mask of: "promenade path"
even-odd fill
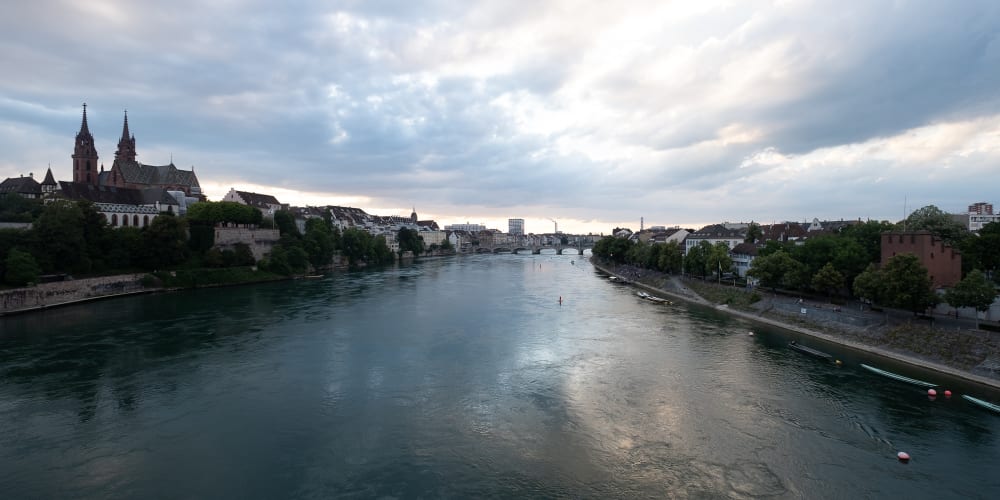
[[[746,311],[711,302],[694,291],[679,278],[652,271],[623,266],[612,268],[594,262],[594,266],[604,272],[624,279],[632,285],[659,296],[712,308],[754,323],[764,324],[843,346],[858,351],[885,357],[915,366],[933,370],[1000,390],[1000,365],[997,353],[992,353],[983,364],[989,367],[997,366],[988,372],[991,376],[979,374],[913,353],[904,352],[864,342],[875,337],[873,331],[885,328],[885,314],[871,311],[862,312],[853,308],[849,311],[841,310],[831,305],[818,304],[814,301],[799,302],[798,298],[768,294],[760,303],[758,311]],[[821,315],[804,315],[805,318],[785,315],[804,307],[815,313],[816,306],[825,307],[828,311],[862,318],[860,326],[851,326],[851,321],[835,324],[823,320]],[[993,346],[1000,344],[999,335],[992,332],[976,331]],[[662,286],[652,286],[650,282],[659,282]],[[941,336],[945,329],[938,329]],[[812,320],[814,324],[804,325]]]

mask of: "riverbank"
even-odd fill
[[[939,372],[1000,390],[1000,335],[980,330],[941,328],[910,323],[892,324],[875,313],[860,314],[833,306],[802,302],[792,297],[785,298],[767,294],[758,294],[758,300],[750,300],[747,292],[735,291],[730,287],[719,287],[727,292],[718,295],[730,303],[709,301],[698,289],[719,286],[694,280],[685,281],[675,276],[629,266],[615,266],[591,259],[592,264],[604,273],[616,276],[648,292],[659,296],[712,308],[749,321],[778,328],[852,349]]]

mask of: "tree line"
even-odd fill
[[[915,211],[898,224],[875,221],[847,225],[836,232],[811,237],[800,242],[767,240],[760,245],[747,273],[764,287],[821,294],[830,298],[855,297],[881,306],[905,309],[919,313],[943,301],[956,308],[970,307],[980,311],[988,310],[996,295],[996,283],[1000,283],[996,260],[1000,257],[1000,223],[989,224],[975,235],[948,215],[932,205]],[[592,253],[599,258],[619,264],[626,264],[673,274],[683,272],[704,278],[733,272],[730,248],[724,243],[700,242],[685,254],[680,243],[656,244],[637,242],[624,238],[609,236],[596,243]],[[941,297],[932,290],[930,276],[917,257],[907,254],[891,257],[880,268],[882,232],[925,230],[962,253],[963,279]],[[750,223],[745,241],[758,244],[763,233],[759,225]]]
[[[257,265],[261,269],[283,275],[290,275],[330,266],[335,254],[344,257],[351,266],[380,265],[392,262],[394,258],[383,236],[374,236],[362,229],[352,228],[341,231],[333,227],[329,217],[307,219],[304,232],[299,231],[292,213],[280,210],[268,221],[257,208],[231,202],[202,202],[192,205],[185,216],[175,216],[168,212],[161,213],[145,227],[111,227],[93,204],[85,201],[56,200],[44,203],[14,195],[0,196],[0,222],[31,222],[31,229],[0,229],[0,278],[6,285],[19,286],[38,281],[41,276],[66,274],[81,276],[174,269],[223,268]],[[215,246],[214,229],[217,225],[255,227],[269,224],[279,229],[280,239],[268,256],[257,262],[247,244],[237,244],[231,249],[221,250]],[[424,248],[411,244],[419,252]]]

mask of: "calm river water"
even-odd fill
[[[793,335],[762,329],[703,308],[659,305],[637,298],[633,289],[607,282],[580,256],[498,255],[429,261],[382,271],[335,274],[322,279],[124,298],[0,319],[0,498],[562,498],[754,498],[1000,498],[1000,418],[957,397],[929,401],[923,389],[880,378],[857,367],[866,362],[998,402],[998,394],[934,374],[820,345],[846,362],[841,369],[786,348]],[[907,465],[895,459],[901,449],[914,457]]]

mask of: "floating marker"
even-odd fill
[[[901,451],[897,453],[898,460],[901,462],[905,463],[909,461],[910,457],[907,452]]]
[[[748,334],[750,336],[754,336],[754,332],[753,331],[749,331]]]
[[[944,395],[946,398],[950,398],[952,394],[953,393],[949,390],[946,390],[944,391]]]
[[[837,366],[841,366],[842,365],[842,361],[838,359],[834,361]]]
[[[937,392],[935,389],[931,388],[932,389],[928,389],[927,394],[928,392],[928,396],[932,397],[936,397],[937,393]]]

